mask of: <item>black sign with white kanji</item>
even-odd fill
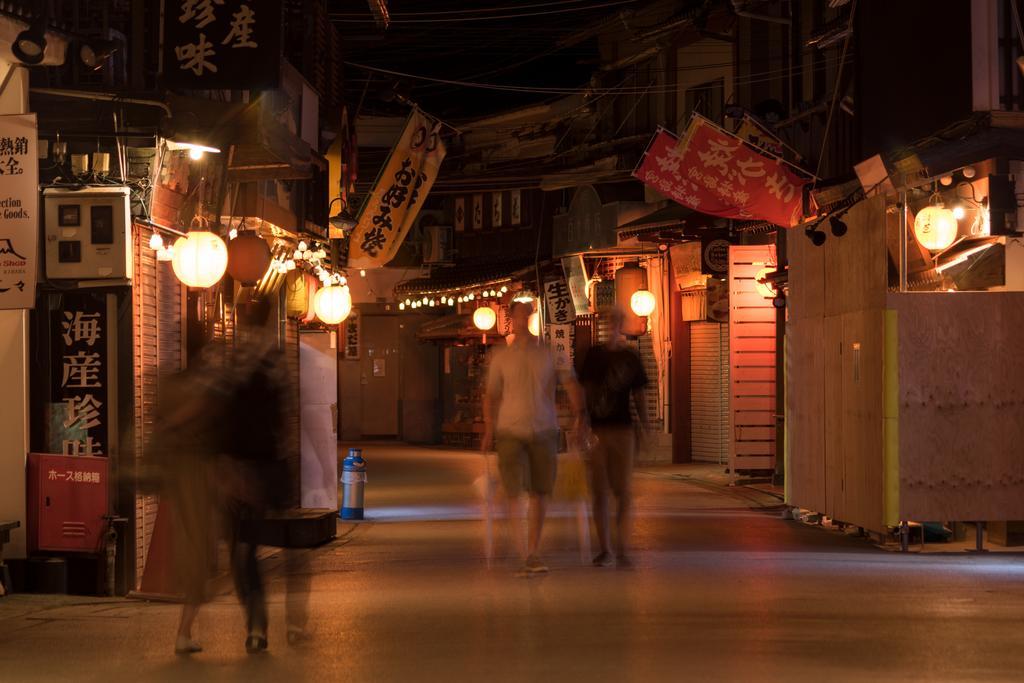
[[[278,85],[280,73],[282,12],[280,0],[166,0],[164,7],[162,69],[164,85],[174,88],[191,89],[230,89],[273,88]]]
[[[54,420],[53,426],[60,431],[63,455],[107,455],[108,426],[107,349],[109,329],[105,296],[85,293],[64,293],[61,307],[50,311],[51,387],[51,401],[57,409],[59,418]]]

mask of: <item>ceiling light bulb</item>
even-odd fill
[[[360,277],[366,277],[366,272],[364,269],[360,269],[359,273],[360,275]]]
[[[198,160],[202,159],[205,153],[203,149],[193,147],[188,149],[188,156],[193,160]]]
[[[398,306],[399,310],[405,310],[406,306],[406,305],[404,302],[400,302]]]
[[[960,220],[964,218],[965,214],[965,209],[961,206],[957,206],[953,207],[952,211],[955,219]]]
[[[149,243],[149,247],[153,250],[159,250],[163,248],[164,244],[162,237],[159,233],[154,232],[150,238]]]
[[[237,228],[231,228],[228,235],[230,240],[234,240],[238,235],[238,231]]]

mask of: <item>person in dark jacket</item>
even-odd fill
[[[608,312],[610,323],[610,335],[607,342],[588,349],[583,361],[579,379],[584,389],[592,434],[589,461],[593,501],[593,510],[600,551],[593,561],[594,566],[609,566],[612,562],[609,517],[609,493],[614,494],[617,501],[617,539],[615,549],[617,563],[621,568],[630,566],[627,550],[631,521],[631,488],[632,470],[638,435],[646,439],[643,423],[646,407],[644,388],[649,382],[638,353],[628,345],[622,331],[624,316],[622,309],[616,308]],[[639,419],[634,423],[630,407],[631,397]]]
[[[233,578],[238,596],[245,610],[247,627],[246,650],[251,654],[267,649],[267,603],[264,583],[257,560],[257,550],[268,511],[284,507],[288,501],[290,477],[283,447],[285,433],[283,407],[286,395],[285,360],[276,343],[276,336],[266,328],[270,307],[265,301],[238,307],[240,325],[239,341],[234,354],[222,425],[222,450],[227,456],[229,471],[221,478],[226,487],[226,523]]]

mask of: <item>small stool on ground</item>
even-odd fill
[[[0,598],[9,593],[11,588],[11,580],[9,570],[3,560],[3,549],[5,544],[10,542],[10,531],[21,527],[20,521],[0,521]]]

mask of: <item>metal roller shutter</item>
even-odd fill
[[[728,423],[728,333],[723,324],[712,322],[692,322],[691,327],[691,414],[692,434],[691,438],[692,456],[695,461],[725,464],[729,454]]]

